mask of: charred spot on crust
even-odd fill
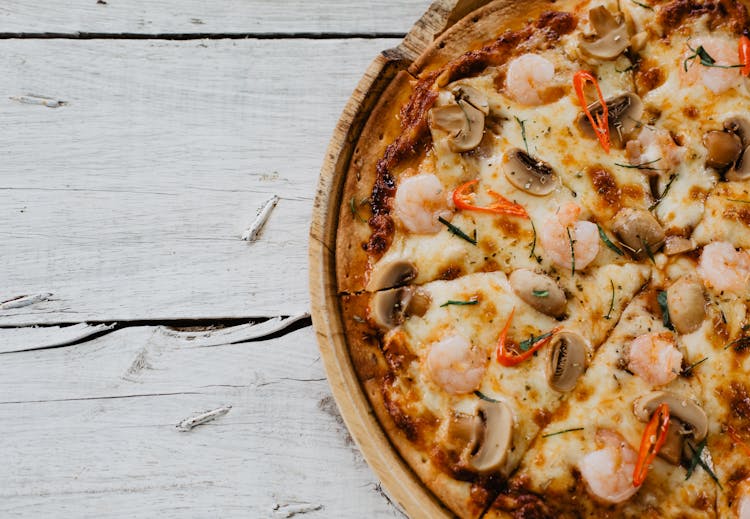
[[[597,193],[607,206],[615,210],[619,208],[621,200],[621,192],[613,176],[607,170],[600,166],[590,167],[587,172]]]
[[[663,71],[657,66],[643,70],[639,69],[636,73],[635,77],[638,87],[639,94],[642,95],[654,89],[663,84],[666,78]]]
[[[730,207],[723,212],[723,217],[734,220],[739,222],[746,226],[750,227],[750,209],[744,207],[738,208]]]
[[[508,513],[515,519],[548,519],[556,516],[541,497],[524,489],[525,481],[522,477],[515,480],[505,489],[501,492],[493,503],[493,507],[504,511]]]
[[[746,421],[750,420],[750,395],[747,386],[743,383],[737,381],[733,381],[729,385],[726,396],[730,404],[731,411],[735,418],[740,421]]]
[[[710,29],[713,30],[720,26],[725,25],[737,34],[741,34],[748,24],[748,13],[746,8],[742,3],[735,0],[673,0],[658,11],[657,20],[668,33],[686,23],[690,23],[696,18],[708,14],[712,15],[710,21]]]

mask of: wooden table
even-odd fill
[[[4,0],[0,8],[0,110],[2,125],[0,180],[0,453],[0,517],[295,517],[400,517],[348,435],[329,391],[308,317],[307,238],[314,188],[332,128],[356,83],[378,51],[394,46],[429,4],[427,0],[276,2],[257,0]],[[241,241],[260,206],[275,194],[281,198],[256,242]],[[175,427],[181,420],[231,404],[230,412],[184,433]]]

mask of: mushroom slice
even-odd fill
[[[706,167],[718,169],[724,169],[735,163],[740,157],[743,150],[742,141],[737,134],[724,131],[712,130],[705,133],[703,137],[703,145],[707,148]]]
[[[750,145],[743,149],[739,157],[731,168],[726,172],[726,179],[730,181],[742,181],[750,178]]]
[[[585,370],[588,363],[588,357],[591,347],[587,339],[578,333],[570,330],[563,330],[555,334],[550,346],[546,366],[546,375],[549,386],[554,390],[560,392],[568,392],[574,389],[578,380]]]
[[[694,250],[696,247],[695,243],[690,239],[675,235],[671,235],[666,237],[663,253],[669,256],[675,255]]]
[[[511,447],[513,420],[512,412],[508,405],[502,402],[492,402],[481,400],[477,407],[477,413],[481,420],[482,427],[481,433],[478,437],[478,449],[468,459],[469,466],[478,472],[483,474],[498,470],[506,460],[507,454]]]
[[[618,56],[630,46],[630,39],[625,21],[618,21],[605,6],[599,6],[589,10],[589,19],[596,32],[598,38],[592,41],[580,40],[579,45],[582,52],[590,57],[607,60],[615,59]]]
[[[695,280],[686,277],[682,277],[667,289],[667,303],[671,321],[678,333],[683,334],[691,333],[699,328],[706,316],[705,303],[702,284]]]
[[[464,85],[458,85],[451,90],[454,97],[457,101],[463,100],[479,110],[485,115],[489,115],[490,111],[488,99],[484,93],[472,87]]]
[[[724,130],[730,133],[736,134],[740,139],[744,147],[750,145],[750,121],[741,116],[734,116],[726,120],[723,124]]]
[[[512,185],[525,192],[537,196],[543,196],[549,194],[556,188],[558,176],[550,165],[543,161],[532,158],[529,154],[518,148],[514,148],[506,153],[504,159],[504,172],[506,177]]]
[[[461,86],[455,89],[455,103],[435,107],[430,110],[430,116],[431,126],[447,132],[449,136],[449,145],[452,151],[457,152],[469,151],[477,147],[481,141],[484,133],[485,114],[483,110],[486,103],[486,96],[483,104],[480,92],[470,87]],[[481,108],[476,107],[473,102],[477,103]]]
[[[640,124],[640,120],[644,110],[643,103],[639,96],[634,93],[626,93],[606,100],[608,112],[608,124],[610,132],[610,137],[614,145],[622,147],[630,135]],[[585,113],[581,113],[576,121],[580,130],[588,137],[596,139],[596,133]],[[588,106],[588,109],[594,117],[603,113],[601,102],[597,101]]]
[[[387,261],[376,263],[370,273],[369,281],[366,286],[366,290],[372,292],[407,284],[416,278],[417,274],[416,266],[408,260],[400,259],[395,259]]]
[[[663,448],[658,455],[676,464],[680,461],[682,450],[682,441],[689,436],[696,443],[700,442],[706,437],[708,430],[708,422],[707,417],[703,409],[691,400],[669,391],[654,391],[637,399],[634,403],[634,414],[641,422],[647,422],[658,406],[663,403],[668,404],[670,415],[670,430],[674,428],[668,435],[668,446],[665,452]]]
[[[654,216],[647,211],[628,208],[623,208],[615,215],[612,228],[633,256],[639,259],[643,259],[657,252],[665,242],[665,233],[661,226]]]
[[[509,282],[513,290],[517,296],[536,310],[544,314],[555,317],[559,317],[564,314],[566,308],[567,300],[564,292],[553,279],[548,276],[537,273],[529,269],[516,269],[509,277]]]
[[[376,324],[386,329],[394,328],[402,323],[406,317],[414,315],[421,317],[425,314],[431,300],[429,293],[425,289],[408,286],[379,291],[374,294],[370,302],[369,315]]]

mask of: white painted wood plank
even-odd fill
[[[0,333],[0,353],[4,353],[58,347],[81,341],[92,336],[106,332],[112,329],[115,325],[109,324],[90,325],[85,323],[80,323],[71,326],[59,327],[61,326],[16,328],[3,329]]]
[[[0,366],[0,421],[3,433],[3,461],[0,465],[0,516],[53,517],[284,517],[294,510],[309,509],[308,517],[400,517],[398,513],[377,490],[377,481],[351,441],[336,410],[319,359],[311,328],[302,329],[274,340],[213,347],[196,346],[195,338],[202,332],[168,332],[161,328],[140,327],[124,329],[73,347],[2,355]],[[227,415],[184,434],[174,427],[183,418],[227,404],[233,407]],[[8,331],[0,329],[0,342]]]
[[[4,0],[0,9],[0,32],[55,32],[140,33],[144,34],[167,33],[296,33],[302,32],[323,33],[405,33],[429,6],[430,0],[370,0],[366,1],[334,0],[308,1],[226,0],[106,0],[106,5],[93,0],[46,0],[42,3],[25,0]]]
[[[303,40],[139,41],[0,40],[0,111],[3,152],[0,179],[0,302],[23,295],[52,293],[48,299],[20,308],[0,309],[0,325],[150,319],[272,316],[297,314],[308,310],[307,239],[313,195],[323,154],[341,109],[366,67],[379,50],[396,45],[396,40]],[[282,197],[255,243],[240,240],[261,205],[274,193]],[[10,98],[28,94],[41,95],[66,102],[58,108],[26,104]]]

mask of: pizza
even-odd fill
[[[395,448],[422,482],[451,511],[461,518],[688,517],[750,518],[750,136],[750,16],[740,0],[496,0],[462,19],[391,80],[371,113],[356,144],[346,178],[336,240],[336,280],[350,358],[373,409]]]

